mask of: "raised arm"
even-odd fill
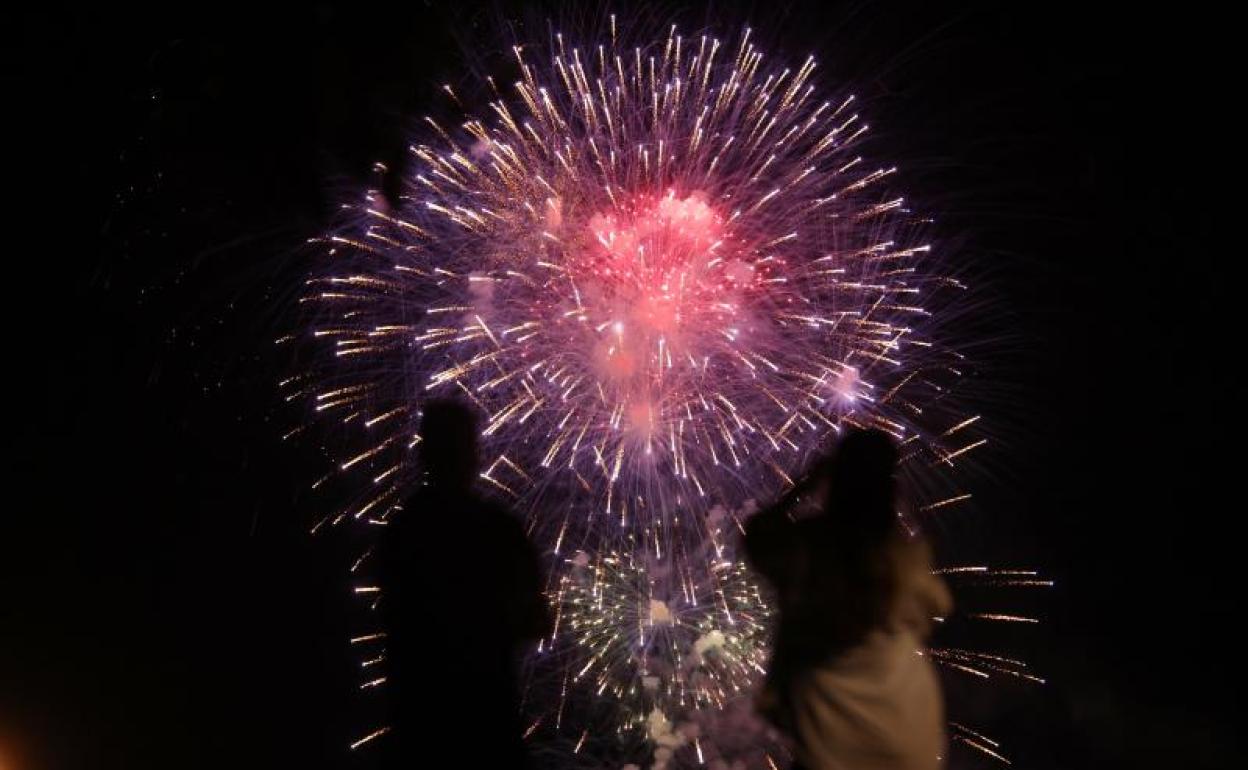
[[[817,484],[816,476],[812,473],[769,507],[751,517],[745,524],[744,550],[748,560],[753,568],[774,585],[781,587],[787,583],[795,552],[799,545],[798,530],[793,514],[794,510],[806,495],[811,493]]]

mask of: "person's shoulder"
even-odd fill
[[[892,544],[893,551],[903,564],[927,568],[931,565],[933,558],[933,552],[930,542],[920,534],[904,532],[898,533],[894,538]]]
[[[491,497],[474,495],[472,498],[473,507],[483,515],[511,519],[515,518],[509,508]]]
[[[922,533],[909,531],[901,528],[897,533],[894,541],[898,547],[916,553],[930,552],[931,547],[929,541]]]

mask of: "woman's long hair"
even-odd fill
[[[856,430],[845,434],[830,464],[825,469],[828,485],[825,509],[811,532],[810,557],[789,608],[791,664],[802,667],[819,664],[859,644],[869,633],[885,624],[895,588],[894,570],[886,548],[899,529],[895,505],[895,470],[899,454],[891,439],[880,431]]]

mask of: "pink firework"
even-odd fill
[[[814,84],[814,58],[797,67],[769,66],[746,32],[732,46],[706,35],[685,39],[674,29],[654,43],[634,47],[617,40],[613,17],[608,40],[574,47],[557,34],[548,47],[515,46],[516,80],[506,89],[489,80],[492,96],[479,115],[450,128],[427,118],[427,135],[411,149],[416,163],[393,207],[372,193],[340,233],[320,240],[326,255],[305,299],[316,308],[313,335],[324,355],[289,385],[312,399],[315,412],[348,428],[334,472],[358,473],[366,492],[316,524],[383,523],[416,482],[410,460],[421,403],[429,397],[457,396],[477,404],[484,416],[485,483],[524,515],[551,564],[551,598],[569,620],[543,648],[551,694],[531,697],[532,730],[568,730],[567,704],[577,691],[618,703],[617,724],[663,744],[652,725],[708,705],[718,708],[747,689],[760,655],[741,648],[735,617],[764,618],[763,600],[736,568],[735,531],[757,500],[771,499],[847,424],[881,428],[902,443],[916,494],[915,516],[965,499],[941,474],[983,441],[949,397],[960,358],[936,337],[938,312],[959,302],[961,284],[942,273],[896,186],[896,169],[858,154],[868,130],[851,95],[827,99]],[[709,666],[697,693],[680,673],[690,651],[714,656],[714,647],[737,650],[730,661]],[[609,571],[594,568],[606,555],[628,566],[627,583],[610,585]],[[658,617],[665,650],[634,651]],[[695,733],[671,751],[713,752]],[[621,622],[619,634],[588,625]],[[589,728],[574,726],[579,752]],[[610,612],[594,599],[603,593],[612,597]]]

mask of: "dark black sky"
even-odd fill
[[[371,162],[399,158],[403,135],[445,81],[468,82],[461,50],[488,64],[500,20],[524,19],[509,4],[481,13],[462,3],[414,2],[393,13],[362,3],[326,3],[283,13],[212,5],[200,11],[34,11],[10,20],[3,38],[5,208],[3,213],[5,500],[0,527],[0,768],[347,767],[344,744],[368,719],[353,700],[344,639],[351,625],[341,543],[305,537],[311,455],[277,441],[291,417],[277,407],[273,386],[283,367],[269,343],[289,319],[289,296],[302,270],[299,243],[322,228],[336,203],[370,180]],[[1229,146],[1218,108],[1233,93],[1218,82],[1230,56],[1220,20],[1173,3],[1161,11],[1011,3],[780,3],[745,8],[650,4],[645,15],[677,14],[687,28],[751,21],[772,51],[819,54],[824,82],[853,82],[880,134],[875,149],[900,159],[916,201],[937,213],[957,257],[981,275],[987,298],[981,332],[1000,340],[983,354],[998,436],[974,505],[945,524],[969,554],[1040,565],[1059,585],[1034,606],[1046,625],[1018,643],[1052,682],[1046,688],[959,689],[957,696],[1023,768],[1227,767],[1237,745],[1236,644],[1239,494],[1235,416],[1242,400],[1231,298],[1238,251],[1214,249],[1212,234]],[[569,23],[588,12],[569,5]]]

